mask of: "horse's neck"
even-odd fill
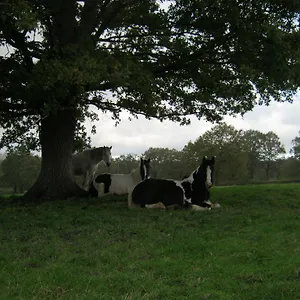
[[[86,152],[82,152],[72,156],[72,159],[73,167],[82,169],[84,171],[89,170],[93,170],[94,172],[97,167],[99,162],[99,161],[94,158],[92,154],[93,153]]]
[[[101,153],[100,157],[95,155],[95,151],[92,151],[95,149],[91,149],[90,156],[91,164],[97,164],[101,161],[102,161],[103,155],[103,151],[101,148]]]
[[[83,153],[80,153],[72,155],[72,163],[74,168],[82,168],[83,165],[85,165],[86,161],[85,157],[83,157],[85,156],[81,154]]]

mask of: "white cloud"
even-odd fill
[[[129,114],[124,112],[122,115],[122,122],[115,128],[114,121],[110,119],[110,115],[99,113],[100,121],[94,123],[97,129],[97,134],[92,136],[92,146],[113,145],[113,154],[117,156],[130,153],[141,154],[150,147],[166,147],[181,150],[189,141],[193,141],[205,132],[215,126],[210,123],[192,117],[192,124],[187,126],[183,126],[169,121],[161,122],[157,120],[147,120],[142,116],[129,122],[128,118]],[[300,128],[297,113],[300,109],[300,93],[298,93],[293,104],[287,103],[272,103],[268,106],[257,106],[250,112],[246,113],[244,117],[225,117],[224,121],[238,129],[255,129],[265,133],[269,131],[273,131],[278,135],[288,151],[291,146],[291,140],[297,135]],[[86,122],[87,127],[91,129],[91,122]]]
[[[112,120],[110,114],[99,113],[99,121],[95,122],[97,133],[91,136],[92,140],[92,146],[113,145],[112,152],[113,156],[117,156],[130,153],[141,154],[150,147],[163,147],[174,148],[180,150],[190,141],[194,141],[196,139],[206,131],[211,129],[214,125],[202,120],[198,120],[194,117],[191,118],[193,124],[185,126],[180,126],[179,124],[168,121],[161,122],[154,119],[148,120],[141,116],[138,119],[128,120],[129,114],[125,112],[121,113],[122,119],[121,123],[115,128],[115,121]],[[224,121],[238,129],[255,129],[265,133],[269,131],[273,131],[279,136],[287,151],[291,148],[291,140],[297,136],[300,129],[300,117],[298,120],[298,113],[300,110],[300,93],[294,98],[294,103],[272,103],[268,106],[257,106],[250,112],[246,113],[243,118],[239,116],[237,118],[225,116]],[[86,123],[87,128],[90,132],[92,124],[88,120]]]
[[[297,136],[300,129],[300,120],[298,116],[298,112],[300,111],[300,92],[295,97],[293,103],[273,103],[268,106],[257,106],[252,112],[248,112],[243,118],[239,117],[237,119],[231,118],[226,117],[225,120],[230,124],[234,126],[239,129],[255,129],[265,133],[269,131],[273,131],[279,136],[288,153],[291,147],[291,141]]]

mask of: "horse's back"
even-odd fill
[[[133,188],[132,197],[132,202],[139,205],[144,206],[147,204],[152,204],[156,203],[161,202],[166,206],[174,204],[177,204],[181,206],[184,204],[184,192],[182,188],[177,181],[164,179],[155,179],[151,178],[141,182]]]
[[[111,184],[111,190],[113,193],[121,195],[129,193],[133,189],[135,184],[134,183],[133,177],[129,174],[112,174],[111,179],[112,179]]]
[[[102,173],[95,178],[95,183],[98,184],[103,184],[104,186],[104,194],[109,193],[115,194],[118,195],[123,195],[128,193],[131,192],[135,185],[132,176],[129,175],[131,174],[116,174]]]
[[[81,152],[72,155],[72,161],[73,171],[75,175],[80,175],[90,167],[90,159],[86,152]]]

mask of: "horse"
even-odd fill
[[[111,152],[112,146],[108,147],[105,146],[101,147],[88,149],[78,153],[72,155],[72,159],[73,173],[74,176],[83,176],[82,187],[87,190],[92,177],[94,172],[97,167],[98,163],[102,162],[103,160],[108,168],[111,164],[112,159]]]
[[[203,207],[208,209],[215,208],[220,208],[220,204],[216,202],[212,203],[209,199],[210,199],[210,189],[213,184],[214,175],[213,177],[214,169],[214,162],[213,164],[210,169],[211,169],[212,174],[211,175],[211,185],[206,187],[200,184],[196,190],[195,188],[192,192],[192,199],[191,201],[193,204],[198,206],[201,208],[197,208],[196,206],[193,207],[194,210],[202,210]],[[185,175],[182,179],[184,181],[187,177],[188,179],[189,175]],[[204,198],[201,197],[201,195],[204,195]],[[213,157],[213,160],[215,160],[215,157]]]
[[[213,208],[220,207],[219,204],[212,204],[209,199],[210,195],[209,190],[213,184],[213,179],[215,159],[214,155],[211,160],[204,156],[201,165],[188,176],[181,180],[165,179],[148,179],[137,184],[133,190],[128,196],[128,208],[135,208],[139,207],[148,208],[181,208],[189,208],[193,210],[205,210]]]
[[[150,159],[145,159],[141,158],[139,168],[135,169],[129,174],[114,174],[104,173],[96,176],[91,185],[89,191],[91,196],[101,195],[102,196],[111,194],[116,195],[124,195],[130,193],[137,184],[142,181],[150,178]],[[104,187],[103,192],[99,190],[102,186],[103,183]]]

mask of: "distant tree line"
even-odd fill
[[[221,123],[207,131],[193,142],[187,144],[180,150],[165,148],[150,148],[141,155],[151,159],[151,176],[158,178],[169,178],[180,179],[184,176],[190,174],[201,162],[203,156],[216,156],[215,175],[215,181],[217,185],[228,184],[239,184],[270,181],[276,180],[300,180],[300,134],[292,140],[292,149],[289,150],[290,156],[286,157],[287,152],[281,141],[277,134],[271,131],[264,133],[257,130],[237,130],[232,126],[225,123]],[[140,155],[128,154],[116,158],[110,168],[110,172],[127,173],[138,166]],[[103,165],[100,170],[107,173],[107,168]]]
[[[34,182],[39,174],[41,159],[38,155],[33,155],[30,151],[25,149],[25,148],[21,146],[10,151],[6,155],[4,159],[3,155],[0,159],[0,188],[8,188],[13,189],[13,193],[22,193],[28,189]]]
[[[141,156],[151,158],[151,176],[158,178],[169,178],[180,179],[184,176],[189,174],[198,167],[203,156],[216,156],[215,175],[215,181],[216,185],[231,184],[244,184],[254,182],[260,182],[276,180],[300,180],[300,133],[293,139],[289,157],[285,157],[286,151],[277,134],[271,131],[265,133],[255,130],[237,130],[232,126],[225,123],[220,123],[200,136],[193,142],[191,141],[180,150],[165,148],[150,148],[141,155],[129,154],[115,158],[109,170],[104,164],[99,167],[98,172],[127,173],[138,167]],[[23,147],[19,147],[8,152],[5,157],[0,155],[0,187],[8,187],[16,193],[22,193],[33,184],[37,177],[39,172],[41,161],[40,157],[31,153]]]

